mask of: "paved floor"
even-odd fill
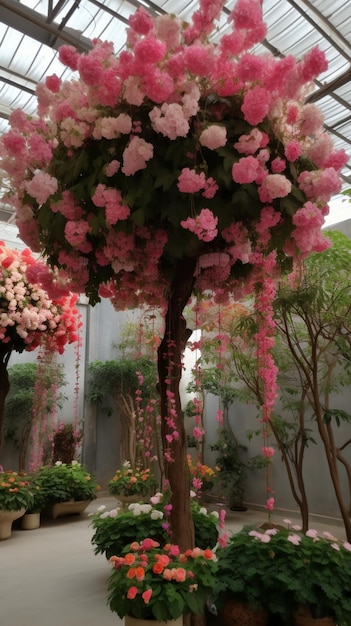
[[[116,503],[115,498],[101,497],[90,505],[83,515],[43,521],[39,529],[30,531],[13,530],[11,539],[0,542],[0,626],[117,626],[123,623],[118,617],[110,611],[106,603],[106,582],[111,570],[109,564],[103,556],[95,556],[90,542],[93,530],[90,524],[89,513],[94,512],[99,505],[104,504],[110,509],[114,508]],[[243,512],[230,512],[227,517],[227,528],[233,530],[238,530],[245,524],[253,524],[265,521],[263,512],[250,510]],[[336,527],[313,523],[313,527],[322,530],[328,530],[343,539],[343,530],[340,526]],[[279,518],[272,520],[279,523]]]

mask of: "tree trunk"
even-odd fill
[[[184,259],[179,262],[171,287],[166,316],[164,336],[158,350],[158,362],[159,390],[161,401],[161,430],[164,454],[169,448],[171,456],[170,460],[165,457],[165,477],[169,482],[172,495],[172,507],[170,521],[173,535],[172,539],[183,551],[194,546],[194,532],[190,508],[190,485],[187,461],[187,444],[179,388],[182,371],[182,361],[185,345],[191,334],[187,328],[183,313],[184,308],[191,297],[194,281],[194,272],[196,264],[196,259]]]
[[[7,369],[7,365],[11,354],[11,350],[4,344],[0,346],[0,450],[2,449],[3,443],[3,431],[4,413],[5,401],[9,391],[10,387],[9,378]]]

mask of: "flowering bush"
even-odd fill
[[[162,494],[157,494],[151,498],[153,504],[130,504],[127,510],[117,508],[107,511],[105,506],[101,505],[95,514],[91,514],[94,533],[91,541],[94,547],[94,554],[105,554],[108,559],[115,554],[121,554],[126,546],[135,540],[140,542],[148,536],[162,545],[170,541],[172,536],[168,518],[170,505],[163,498]],[[209,513],[194,500],[191,501],[191,510],[195,533],[195,544],[202,549],[213,548],[217,544],[218,534],[219,513],[215,512]]]
[[[66,343],[71,343],[77,340],[78,317],[78,310],[76,306],[77,296],[72,294],[67,297],[67,290],[62,291],[56,298],[50,298],[47,293],[38,283],[39,274],[44,267],[43,263],[36,261],[28,249],[19,251],[7,248],[4,243],[0,241],[0,265],[1,269],[0,284],[0,311],[1,315],[0,334],[0,342],[5,346],[18,352],[31,351],[38,347],[45,339],[52,350],[62,354]]]
[[[8,471],[6,472],[0,472],[0,510],[16,511],[23,508],[28,509],[31,505],[33,501],[33,496],[29,481],[25,475],[18,474],[17,472]]]
[[[125,461],[122,465],[116,472],[114,476],[108,483],[109,490],[111,494],[116,496],[120,495],[129,496],[136,495],[145,496],[149,494],[152,489],[156,486],[156,481],[154,476],[149,468],[144,469],[139,467],[133,469],[129,461]]]
[[[194,490],[202,492],[211,490],[215,483],[217,478],[216,473],[212,468],[198,461],[193,461],[190,454],[188,457],[188,466],[190,474],[191,480],[191,485]]]
[[[74,461],[70,464],[65,464],[58,461],[54,465],[41,467],[36,474],[37,478],[40,482],[41,488],[46,505],[73,500],[78,501],[94,499],[99,488],[99,486],[86,468],[76,461]]]
[[[232,536],[226,547],[217,549],[218,570],[213,591],[213,599],[219,610],[229,596],[246,602],[253,608],[262,608],[279,615],[289,624],[293,623],[293,615],[299,605],[308,605],[314,618],[332,616],[339,623],[351,623],[351,607],[349,597],[345,590],[351,589],[351,544],[337,539],[327,532],[320,534],[311,528],[305,535],[297,530],[281,530],[273,529],[262,531],[248,527]]]
[[[144,619],[154,619],[161,621],[176,619],[185,613],[203,613],[208,594],[213,584],[216,570],[216,559],[212,550],[190,549],[181,555],[178,546],[170,544],[160,547],[159,543],[150,538],[145,538],[141,543],[133,542],[122,556],[112,556],[110,560],[115,569],[108,582],[110,608],[121,617],[128,615]]]
[[[82,54],[67,44],[59,49],[60,62],[78,74],[70,81],[62,81],[54,74],[38,87],[38,116],[27,116],[19,109],[10,115],[11,130],[1,139],[1,166],[7,174],[11,187],[7,200],[17,208],[17,222],[22,238],[35,250],[43,250],[51,266],[63,268],[71,278],[74,290],[87,292],[92,303],[102,296],[111,296],[117,308],[137,307],[141,301],[162,305],[180,258],[197,258],[196,287],[199,291],[234,287],[233,279],[247,276],[262,252],[277,251],[282,266],[292,257],[324,249],[327,244],[321,232],[330,197],[341,189],[338,172],[348,159],[344,151],[334,151],[331,138],[324,132],[322,111],[314,104],[304,102],[314,78],[328,69],[324,53],[315,47],[298,60],[251,51],[266,35],[260,0],[238,0],[228,17],[229,29],[216,44],[211,39],[221,15],[223,0],[202,0],[189,25],[170,14],[154,18],[141,6],[129,20],[126,48],[116,57],[112,43],[95,40],[92,51]],[[145,259],[153,258],[152,271],[145,273]]]

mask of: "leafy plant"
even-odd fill
[[[138,467],[133,469],[129,461],[125,461],[118,470],[117,469],[114,476],[108,483],[108,487],[111,494],[116,496],[121,495],[127,496],[136,495],[147,496],[156,485],[156,480],[150,468],[145,469]]]
[[[283,618],[286,623],[293,623],[293,615],[300,603],[309,606],[313,617],[333,617],[339,623],[351,623],[351,607],[348,595],[345,591],[351,587],[351,543],[342,542],[327,532],[320,534],[311,529],[305,535],[295,530],[282,530],[272,529],[263,531],[248,526],[231,537],[226,547],[217,549],[218,570],[213,591],[213,600],[219,609],[225,602],[227,597],[234,597],[249,604],[253,608],[266,610]]]
[[[72,461],[72,463],[67,465],[59,462],[52,466],[45,466],[39,469],[36,475],[40,483],[42,492],[45,500],[45,504],[48,505],[58,502],[65,502],[71,500],[81,501],[94,499],[99,488],[93,476],[88,472],[86,468],[76,461]]]
[[[0,472],[0,509],[11,511],[16,511],[23,508],[28,509],[31,505],[33,501],[33,496],[30,482],[25,475],[22,475],[16,472],[7,471],[9,472]]]
[[[152,504],[130,504],[127,510],[121,510],[117,508],[107,511],[103,504],[91,517],[94,533],[91,541],[94,547],[94,554],[105,554],[108,559],[113,555],[122,553],[124,547],[134,540],[141,542],[145,537],[150,537],[162,545],[170,541],[171,537],[167,513],[167,502],[160,493],[151,498]],[[202,549],[215,547],[218,537],[218,512],[210,513],[195,500],[191,500],[191,509],[195,532],[195,544]]]
[[[175,619],[188,613],[200,614],[204,612],[207,596],[214,582],[217,564],[212,550],[190,549],[182,554],[177,545],[167,544],[163,547],[157,542],[150,538],[146,538],[141,542],[134,541],[124,552],[122,556],[113,556],[110,560],[115,569],[108,582],[109,596],[108,600],[111,610],[117,613],[121,618],[128,615],[144,619],[155,619],[159,621],[165,621]]]

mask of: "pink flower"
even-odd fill
[[[250,183],[255,181],[257,176],[259,166],[259,162],[256,158],[252,156],[248,156],[240,159],[238,163],[234,163],[232,169],[232,176],[234,181],[241,184]]]
[[[261,448],[264,458],[269,459],[273,458],[275,451],[273,447],[265,446],[264,446]]]
[[[149,604],[151,598],[153,593],[153,591],[152,589],[148,589],[142,593],[142,597],[145,603],[145,604]]]
[[[182,220],[180,224],[183,228],[187,229],[196,234],[199,239],[203,241],[211,241],[217,236],[218,232],[217,228],[218,218],[214,216],[212,212],[208,209],[202,209],[199,215],[195,219],[190,217],[186,220]]]
[[[29,194],[37,201],[39,205],[44,204],[49,197],[56,192],[58,188],[58,184],[57,179],[44,172],[40,171],[35,174],[31,180],[25,183],[26,189]]]
[[[271,96],[268,90],[259,86],[255,86],[245,95],[243,104],[241,105],[241,109],[247,122],[253,125],[258,124],[264,120],[269,111],[271,99]]]
[[[225,146],[227,138],[227,132],[225,127],[213,124],[204,130],[201,134],[199,140],[201,145],[210,149],[213,150],[220,147]]]
[[[138,591],[137,587],[133,586],[128,589],[127,596],[128,599],[134,600],[137,595]]]
[[[134,136],[125,149],[123,155],[123,161],[122,172],[127,176],[133,175],[137,171],[141,169],[145,169],[147,161],[153,157],[153,145],[145,141],[144,139]]]
[[[293,162],[297,160],[297,158],[301,156],[302,150],[300,145],[298,141],[296,140],[290,140],[285,147],[285,155],[288,161]]]
[[[301,541],[301,537],[300,536],[296,534],[292,534],[287,537],[287,541],[295,545],[299,545]]]

